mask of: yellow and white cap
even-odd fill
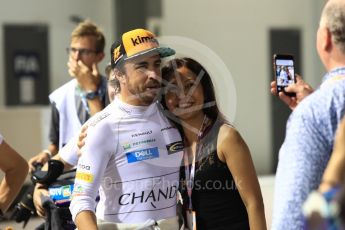
[[[151,52],[158,52],[161,57],[167,57],[175,54],[175,50],[167,47],[160,47],[159,43],[155,35],[151,32],[147,30],[143,29],[137,29],[126,32],[122,35],[121,40],[114,43],[111,48],[111,61],[112,67],[115,67],[117,63],[121,60],[126,60],[142,55],[147,54]]]

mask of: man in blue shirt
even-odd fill
[[[303,229],[304,223],[302,212],[302,205],[311,191],[317,188],[320,183],[322,175],[332,152],[334,135],[338,124],[345,112],[345,4],[345,0],[329,0],[326,4],[323,10],[317,35],[317,49],[319,56],[328,72],[324,77],[321,86],[312,94],[301,101],[302,96],[283,101],[287,103],[294,110],[287,123],[287,129],[285,139],[279,153],[279,159],[275,183],[275,193],[273,213],[272,229]]]

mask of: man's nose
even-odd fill
[[[148,70],[148,77],[151,79],[153,79],[157,81],[161,82],[161,73],[160,71],[152,70]]]

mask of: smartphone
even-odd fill
[[[285,87],[289,86],[288,85],[296,83],[295,73],[294,66],[294,60],[292,55],[288,54],[274,54],[273,56],[273,60],[274,72],[277,88],[277,93],[282,92],[289,96],[295,96],[295,93],[289,93],[285,92]]]

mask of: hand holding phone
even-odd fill
[[[283,92],[285,94],[289,96],[295,96],[295,94],[286,92],[285,89],[288,86],[296,83],[296,80],[294,66],[294,60],[292,55],[286,54],[274,54],[273,59],[274,72],[277,90],[277,94],[279,94],[279,92]]]
[[[296,81],[297,82],[293,85],[289,85],[285,90],[289,92],[293,92],[296,96],[288,96],[284,93],[277,94],[277,87],[276,80],[272,81],[271,84],[271,90],[270,90],[273,95],[277,96],[292,110],[294,110],[298,104],[314,91],[312,87],[303,80],[302,77],[297,74],[295,75]]]

